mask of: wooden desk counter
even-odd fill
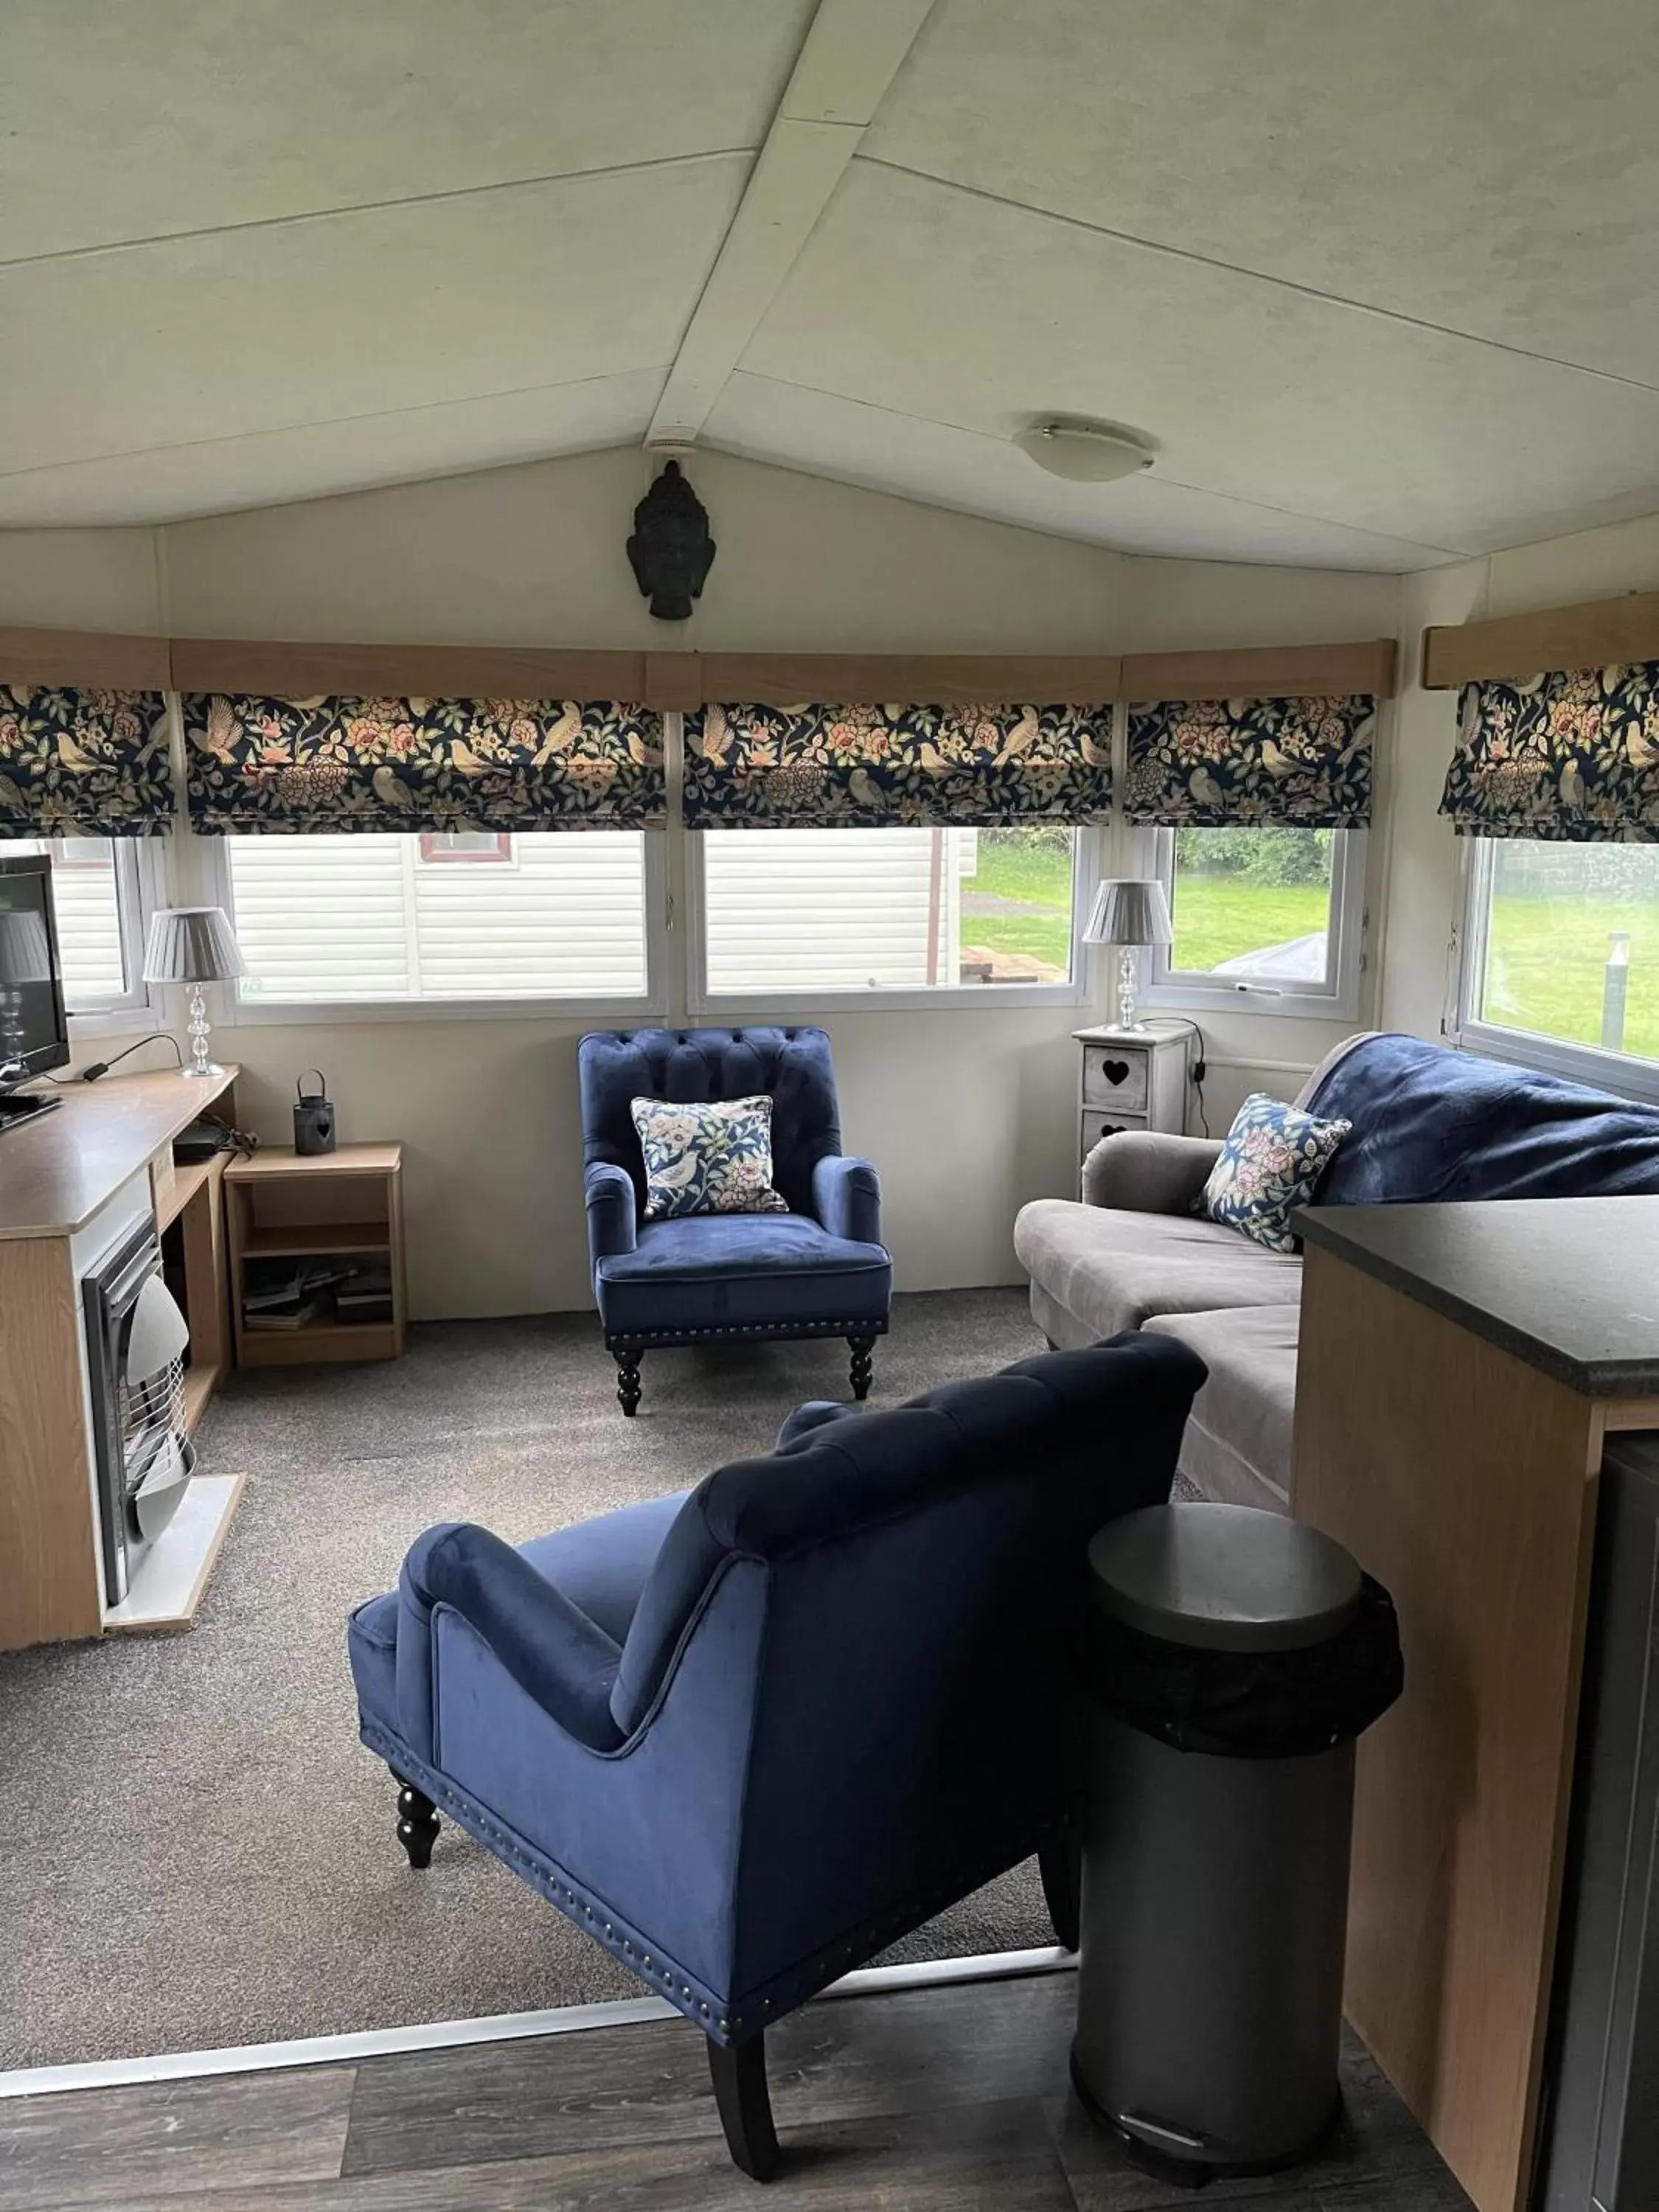
[[[208,1080],[182,1076],[176,1068],[106,1078],[95,1084],[63,1084],[59,1109],[0,1133],[0,1240],[68,1235],[82,1227],[126,1183],[230,1090],[239,1072],[233,1067]]]
[[[1659,1426],[1659,1198],[1309,1209],[1297,1221],[1306,1244],[1293,1453],[1292,1511],[1341,1540],[1395,1597],[1407,1658],[1405,1696],[1359,1743],[1346,2003],[1353,2022],[1481,2212],[1522,2212],[1534,2156],[1574,1754],[1598,1474],[1607,1429]]]

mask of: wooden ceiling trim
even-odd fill
[[[1370,694],[1380,698],[1392,696],[1395,688],[1397,641],[1385,639],[1307,647],[1261,647],[1127,655],[1123,661],[1122,697],[1138,702],[1226,698],[1321,696]]]
[[[1026,656],[706,653],[701,656],[702,697],[706,700],[785,706],[811,702],[827,704],[902,702],[939,704],[1021,702],[1054,705],[1110,703],[1120,696],[1121,660],[1115,655]]]
[[[36,628],[0,626],[0,683],[21,688],[164,690],[169,687],[169,641],[162,637]]]
[[[1649,592],[1463,624],[1425,629],[1423,638],[1422,684],[1426,690],[1451,690],[1474,680],[1522,681],[1545,672],[1659,660],[1659,592]]]
[[[603,700],[644,703],[647,657],[641,653],[486,647],[313,643],[174,638],[171,650],[171,685],[183,693],[229,693],[293,699],[321,696]]]

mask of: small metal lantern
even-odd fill
[[[296,1155],[312,1156],[332,1152],[336,1147],[336,1121],[334,1106],[325,1094],[325,1081],[321,1070],[307,1069],[296,1084],[296,1103],[294,1108],[295,1149]],[[307,1078],[314,1075],[318,1085],[314,1091],[307,1088]]]

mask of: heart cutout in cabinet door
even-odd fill
[[[1121,1084],[1127,1078],[1131,1071],[1129,1063],[1121,1060],[1103,1059],[1100,1063],[1101,1073],[1110,1084],[1115,1086]]]

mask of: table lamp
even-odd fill
[[[143,970],[145,982],[181,984],[190,987],[190,1032],[193,1060],[181,1071],[188,1078],[217,1077],[224,1071],[209,1058],[210,1030],[203,985],[232,980],[247,972],[227,915],[218,907],[159,908],[151,918]]]
[[[1162,883],[1156,879],[1112,878],[1100,883],[1083,936],[1085,944],[1117,946],[1120,951],[1118,1027],[1131,1031],[1143,1030],[1135,1004],[1135,952],[1140,947],[1169,946],[1174,940],[1170,913]]]

